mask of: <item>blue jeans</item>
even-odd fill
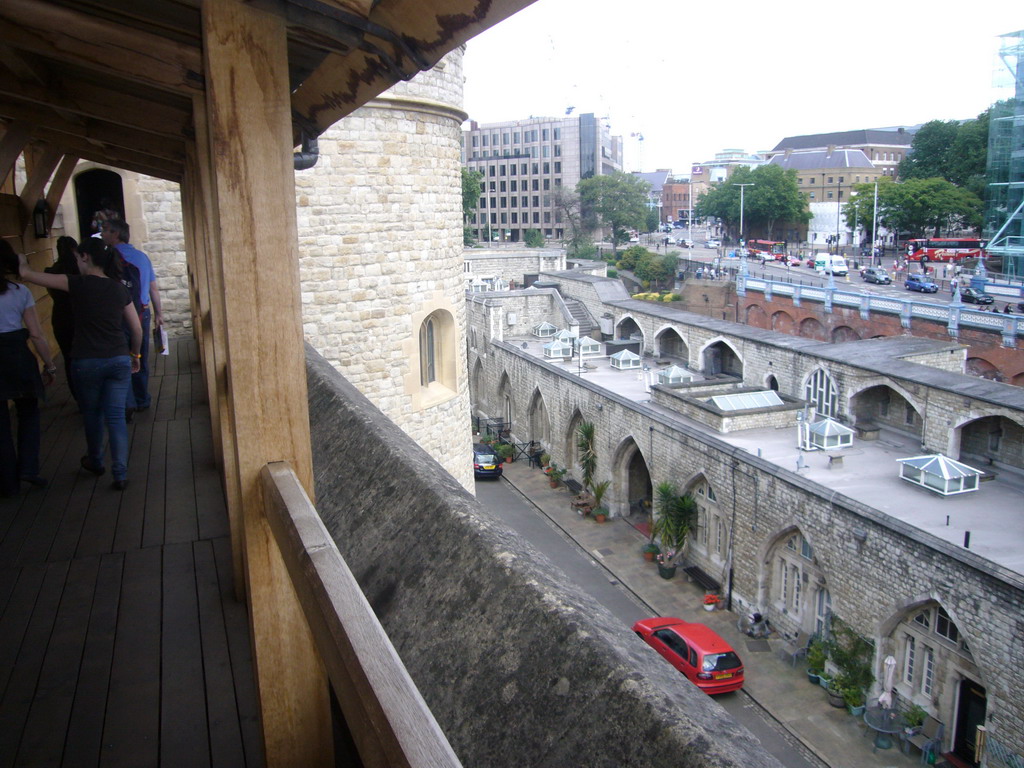
[[[137,373],[131,374],[131,384],[134,396],[134,406],[140,408],[148,408],[151,403],[151,399],[148,388],[149,374],[149,361],[151,314],[151,309],[147,306],[143,311],[141,316],[142,334],[140,369]]]
[[[131,385],[131,363],[128,355],[108,358],[72,359],[72,371],[75,378],[84,422],[89,458],[94,467],[104,466],[104,422],[109,436],[112,475],[115,480],[126,480],[128,459],[128,433],[125,418],[125,405],[128,389]]]

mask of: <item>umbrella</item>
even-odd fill
[[[894,681],[896,660],[891,654],[885,658],[883,663],[885,668],[884,677],[883,691],[878,700],[880,706],[887,709],[892,706],[892,695],[891,691]]]

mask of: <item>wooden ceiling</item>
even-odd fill
[[[0,118],[6,134],[29,132],[30,142],[52,154],[69,155],[176,181],[182,180],[187,145],[193,138],[193,102],[204,97],[202,0],[98,0],[94,2],[25,0],[1,0],[0,5]],[[299,145],[304,134],[311,138],[397,82],[429,68],[463,42],[530,4],[534,0],[255,0],[252,4],[287,19],[289,79],[292,93],[293,145]]]

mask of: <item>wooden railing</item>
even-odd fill
[[[288,464],[281,462],[266,464],[261,473],[267,521],[292,590],[278,590],[277,599],[297,600],[308,629],[308,634],[333,689],[363,765],[420,768],[457,768],[461,765],[383,629],[305,491]],[[277,626],[256,628],[256,632],[295,632],[295,628],[282,623]],[[317,757],[322,758],[333,753],[332,744],[326,743]],[[264,723],[264,731],[271,731],[280,724]],[[281,675],[288,676],[288,670],[280,670]]]

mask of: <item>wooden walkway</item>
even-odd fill
[[[42,491],[23,484],[21,496],[0,500],[0,766],[160,766],[177,767],[263,766],[247,614],[234,597],[228,525],[220,478],[214,464],[209,413],[194,340],[172,342],[169,356],[157,358],[150,384],[154,405],[130,424],[129,486],[122,494],[112,489],[110,472],[97,479],[78,467],[85,450],[84,432],[66,386],[57,385],[43,408],[43,474],[51,483]]]

